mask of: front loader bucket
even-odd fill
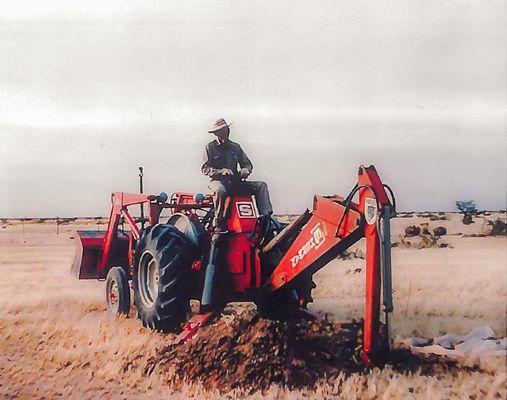
[[[72,268],[72,273],[78,277],[78,279],[95,279],[99,278],[98,274],[98,270],[102,252],[102,248],[106,232],[104,231],[77,231],[80,240],[78,244],[74,261]]]

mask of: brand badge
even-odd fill
[[[237,211],[239,218],[256,218],[256,215],[254,207],[252,203],[253,202],[236,202]]]
[[[294,269],[298,264],[308,253],[314,249],[318,249],[325,241],[325,235],[321,223],[319,222],[312,228],[311,232],[311,236],[308,240],[298,251],[296,255],[291,258],[291,264]]]
[[[377,219],[377,215],[378,211],[376,199],[367,197],[366,199],[365,197],[365,211],[364,209],[366,222],[371,225],[375,223]]]

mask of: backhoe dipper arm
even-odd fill
[[[384,216],[384,209],[389,211],[385,213],[389,217],[392,206],[384,187],[374,167],[361,166],[359,170],[358,183],[351,193],[346,199],[336,196],[331,197],[315,196],[312,214],[309,220],[274,270],[270,278],[271,291],[297,284],[299,277],[310,276],[362,238],[366,238],[366,291],[364,323],[363,359],[368,363],[376,355],[380,341],[378,335],[380,331],[379,317],[380,311],[381,276],[381,264],[389,269],[384,275],[390,282],[384,282],[384,288],[391,288],[390,276],[390,242],[381,248],[379,226],[379,219]],[[389,303],[391,307],[385,307],[384,311],[388,312],[392,311],[392,298],[384,290],[384,304]],[[359,203],[355,203],[351,200],[358,191]],[[384,259],[389,258],[389,265],[381,262],[381,252]],[[389,224],[389,220],[384,218],[383,224]]]

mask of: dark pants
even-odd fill
[[[234,193],[235,189],[248,191],[255,195],[258,210],[260,215],[264,215],[273,212],[267,184],[261,181],[241,181],[230,188],[219,181],[211,181],[209,187],[211,190],[213,195],[215,210],[215,226],[226,223],[227,215],[230,202],[229,192]]]

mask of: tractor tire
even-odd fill
[[[128,281],[127,275],[124,269],[120,267],[112,267],[107,274],[106,283],[106,298],[107,308],[110,313],[116,316],[123,314],[128,315],[130,311],[131,300],[130,295],[130,287]]]
[[[190,311],[190,274],[193,261],[192,248],[181,232],[171,225],[163,224],[158,224],[146,229],[136,247],[133,272],[134,302],[137,308],[139,318],[145,327],[165,332],[178,330],[187,319]]]

